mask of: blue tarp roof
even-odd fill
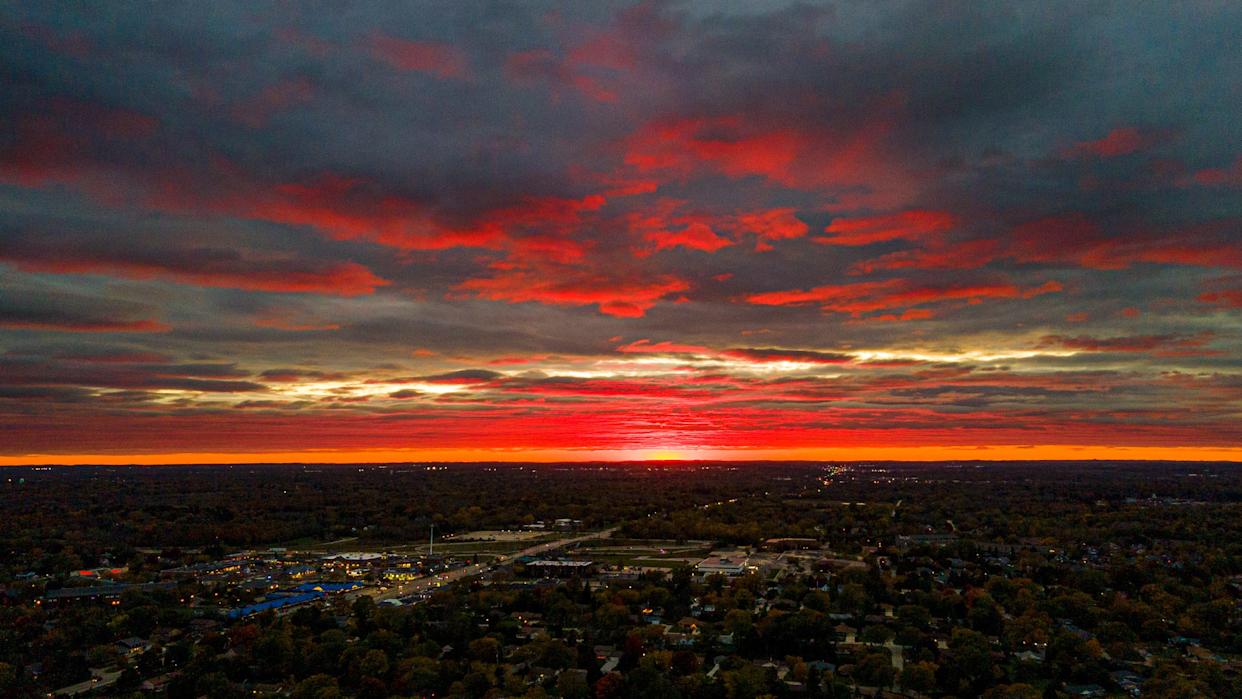
[[[236,619],[269,610],[308,602],[323,596],[323,592],[309,592],[301,594],[280,597],[249,605],[231,610],[226,614],[229,619]]]
[[[272,592],[265,601],[230,610],[226,615],[231,619],[241,618],[265,611],[303,603],[322,597],[327,593],[331,593],[354,590],[365,586],[360,582],[317,582],[300,584],[292,589]]]

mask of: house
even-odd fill
[[[162,693],[167,685],[173,678],[177,676],[178,672],[170,672],[145,680],[140,687],[143,691]]]
[[[1045,652],[1042,650],[1026,650],[1016,653],[1014,657],[1018,660],[1023,662],[1038,663],[1043,663],[1045,659]]]
[[[665,647],[682,648],[692,647],[694,644],[694,639],[691,635],[686,633],[669,631],[664,634],[663,639]]]
[[[123,657],[135,657],[142,654],[151,647],[150,643],[143,639],[138,637],[131,637],[120,640],[116,643],[116,647]]]
[[[691,616],[698,618],[715,613],[717,608],[715,604],[702,604],[696,600],[691,605],[690,610]]]

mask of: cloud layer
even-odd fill
[[[735,3],[433,4],[401,8],[365,3],[335,14],[222,2],[147,10],[81,5],[12,5],[0,16],[0,449],[2,456],[444,448],[582,449],[584,454],[826,447],[1051,445],[1242,447],[1242,138],[1235,119],[1242,52],[1230,35],[1242,12],[1230,4],[1116,8],[1070,3]]]

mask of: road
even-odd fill
[[[608,529],[580,536],[542,543],[510,554],[504,554],[487,563],[478,563],[422,578],[390,588],[385,591],[364,590],[362,594],[368,594],[378,601],[399,598],[427,591],[471,576],[478,575],[514,559],[526,556],[535,556],[586,541],[610,537],[620,527],[613,527]]]
[[[56,696],[74,696],[112,686],[122,676],[122,671],[118,670],[110,672],[92,670],[92,678],[83,682],[56,690],[52,694]]]

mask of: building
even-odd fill
[[[595,562],[587,560],[543,559],[535,559],[524,562],[527,568],[536,574],[548,577],[580,577],[593,574]]]
[[[150,643],[143,639],[138,637],[130,637],[117,642],[116,646],[120,654],[125,657],[135,657],[142,654],[151,647]]]
[[[742,554],[732,554],[728,555],[714,556],[706,558],[696,565],[696,571],[704,575],[721,574],[728,576],[735,576],[743,574],[746,570],[749,563],[749,558]]]
[[[818,540],[810,538],[788,537],[771,538],[764,541],[763,546],[764,550],[777,551],[800,550],[807,550],[819,548],[819,544]]]

